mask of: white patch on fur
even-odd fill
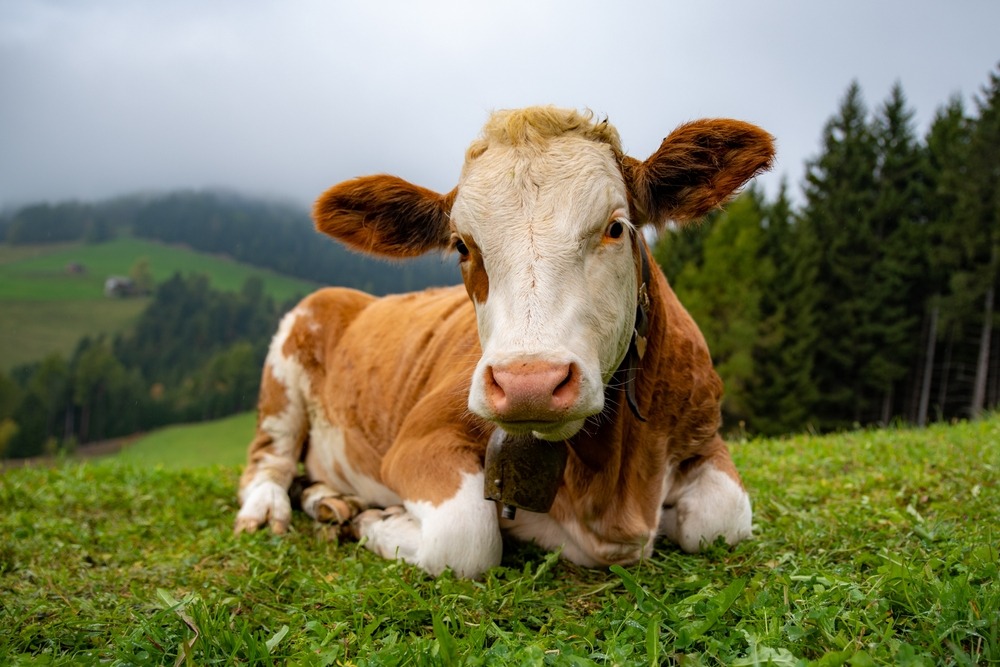
[[[474,578],[501,562],[502,546],[495,503],[483,499],[483,473],[462,473],[462,482],[455,496],[436,506],[426,501],[404,501],[405,512],[390,515],[380,520],[362,520],[359,525],[362,537],[367,538],[366,547],[385,558],[399,558],[418,566],[434,576],[450,567],[459,577]]]
[[[721,535],[728,544],[733,545],[752,536],[752,511],[748,493],[728,475],[708,463],[695,470],[680,489],[673,489],[670,494],[673,505],[664,508],[660,522],[660,533],[665,535],[688,553],[695,553],[705,544],[711,544]]]
[[[363,499],[367,505],[386,507],[401,503],[399,496],[379,482],[355,470],[351,465],[347,456],[344,434],[342,429],[329,423],[317,410],[311,417],[310,440],[305,462],[306,472],[310,479],[323,482],[333,490],[344,495],[354,495]]]
[[[280,322],[278,329],[271,341],[265,363],[270,366],[273,377],[286,387],[287,397],[290,404],[301,403],[301,392],[308,389],[308,376],[299,362],[293,357],[285,355],[283,350],[292,329],[300,317],[312,319],[311,310],[302,306],[298,306],[285,315]]]
[[[472,381],[468,408],[482,417],[493,420],[484,385],[485,368],[532,360],[576,365],[581,373],[580,398],[551,433],[538,432],[537,436],[555,440],[569,437],[582,427],[583,419],[603,409],[604,387],[625,354],[633,328],[637,289],[635,264],[629,234],[638,233],[627,219],[627,190],[610,146],[571,136],[552,139],[540,147],[491,146],[481,155],[465,164],[451,218],[459,234],[473,239],[481,250],[490,285],[487,301],[475,304],[483,354]],[[617,242],[604,242],[604,232],[612,218],[621,219],[629,229]]]

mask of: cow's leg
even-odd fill
[[[703,545],[712,544],[720,535],[731,546],[751,536],[752,512],[749,497],[744,488],[724,442],[717,436],[701,455],[681,462],[672,474],[663,504],[659,532],[689,553],[697,552]]]
[[[293,502],[298,501],[303,511],[318,522],[346,525],[360,513],[371,505],[359,496],[340,493],[323,482],[310,482],[304,478],[297,478],[295,482],[302,483],[302,488],[296,488],[297,484],[293,484],[291,495]]]
[[[253,532],[267,523],[274,533],[282,534],[287,530],[291,516],[291,506],[288,490],[296,473],[308,427],[304,399],[300,390],[302,370],[297,360],[284,355],[282,349],[285,341],[295,323],[296,315],[294,311],[286,316],[272,342],[264,368],[259,399],[257,431],[248,451],[248,464],[240,480],[238,497],[240,505],[235,524],[235,532]]]
[[[425,398],[409,416],[396,441],[383,459],[381,471],[382,481],[402,499],[402,507],[362,512],[354,521],[352,528],[370,550],[387,558],[401,558],[435,575],[450,567],[458,576],[472,578],[499,564],[503,551],[496,504],[484,498],[484,479],[482,465],[485,443],[477,444],[465,428],[463,406],[456,403],[450,391]]]
[[[450,567],[458,576],[473,578],[501,562],[502,544],[495,502],[483,499],[483,472],[462,473],[461,482],[451,497],[437,503],[427,500],[404,500],[402,507],[393,507],[383,510],[372,509],[359,514],[352,524],[356,536],[365,539],[365,547],[386,558],[399,558],[418,566],[435,576]]]

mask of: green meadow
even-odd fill
[[[59,244],[50,248],[35,246],[24,249],[6,246],[0,254],[0,301],[74,300],[103,298],[104,279],[112,275],[127,275],[133,264],[140,258],[147,258],[153,279],[157,282],[166,281],[174,272],[207,274],[214,288],[226,291],[238,291],[249,276],[256,276],[262,279],[266,293],[279,302],[316,289],[315,284],[281,275],[222,257],[208,255],[183,248],[132,238],[121,238],[99,244]],[[78,263],[85,268],[84,274],[69,274],[66,269],[70,263]]]
[[[249,277],[257,276],[263,281],[265,293],[279,302],[314,291],[316,285],[230,260],[185,249],[132,238],[121,238],[101,244],[55,244],[51,246],[18,246],[0,245],[0,308],[3,324],[0,328],[0,372],[55,352],[68,356],[81,337],[124,332],[148,303],[149,298],[107,299],[103,292],[104,281],[111,275],[126,275],[139,258],[146,258],[154,281],[161,282],[177,272],[206,274],[214,288],[237,292]],[[67,269],[73,263],[83,266],[83,273],[71,273]]]
[[[246,459],[247,448],[254,433],[257,413],[249,412],[235,415],[211,422],[173,425],[160,429],[137,440],[122,451],[117,457],[123,462],[140,466],[158,466],[168,469],[187,469],[215,465],[234,466],[242,464]]]
[[[625,568],[582,569],[529,546],[507,544],[502,564],[477,581],[428,576],[407,564],[380,559],[353,542],[339,542],[298,511],[288,535],[232,535],[239,465],[220,461],[224,449],[236,457],[252,426],[252,415],[153,434],[122,454],[97,461],[8,470],[0,478],[0,656],[13,665],[203,665],[220,664],[285,665],[981,665],[1000,664],[1000,416],[919,430],[889,429],[733,443],[733,452],[755,503],[755,537],[731,550],[717,545],[698,555],[687,555],[662,542],[648,560]]]

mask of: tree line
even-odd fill
[[[113,337],[83,338],[68,359],[54,353],[40,362],[18,367],[8,377],[0,373],[0,455],[16,458],[73,450],[77,444],[148,430],[166,424],[214,419],[255,407],[261,370],[268,343],[281,314],[294,303],[275,304],[265,293],[259,277],[248,278],[239,294],[214,290],[204,275],[174,276],[157,287],[152,300],[130,333]]]
[[[456,263],[439,256],[428,256],[405,261],[389,262],[354,253],[316,232],[306,210],[294,205],[252,198],[220,191],[178,191],[164,194],[122,197],[94,203],[75,202],[39,203],[23,207],[0,219],[0,238],[13,245],[79,241],[99,243],[123,234],[170,244],[180,244],[202,252],[225,255],[236,260],[321,284],[349,286],[379,295],[421,289],[428,286],[454,284],[460,281]]]
[[[870,111],[856,82],[848,88],[835,115],[825,124],[820,154],[807,164],[802,205],[793,206],[784,185],[772,201],[754,188],[700,226],[663,233],[654,250],[679,295],[702,328],[727,389],[724,409],[728,427],[765,434],[838,429],[903,421],[922,425],[931,420],[974,417],[1000,403],[1000,336],[995,309],[1000,248],[1000,71],[991,74],[969,114],[959,97],[939,108],[925,136],[916,136],[912,111],[899,84],[876,110]]]

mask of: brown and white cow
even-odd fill
[[[649,257],[641,227],[695,220],[721,204],[773,160],[773,139],[758,127],[734,120],[702,120],[680,126],[644,163],[624,155],[616,129],[586,113],[542,107],[494,113],[468,152],[457,188],[444,196],[385,174],[356,179],[332,187],[315,203],[316,227],[358,251],[399,258],[449,248],[458,254],[465,286],[377,298],[350,289],[326,288],[306,298],[284,318],[270,348],[263,372],[257,431],[240,485],[236,531],[253,531],[267,523],[276,534],[287,530],[291,512],[289,489],[302,464],[310,485],[302,495],[303,509],[317,520],[348,524],[369,549],[388,558],[402,558],[435,575],[450,567],[460,576],[474,577],[501,562],[502,533],[536,543],[586,567],[633,562],[648,554],[661,533],[690,553],[721,536],[731,545],[751,535],[751,504],[719,432],[722,387],[700,332]],[[568,461],[554,503],[548,513],[519,512],[512,521],[501,517],[496,502],[484,499],[484,454],[490,434],[496,429],[568,444]],[[649,320],[638,350],[633,338],[638,318]],[[634,411],[627,407],[626,388],[633,395]]]

